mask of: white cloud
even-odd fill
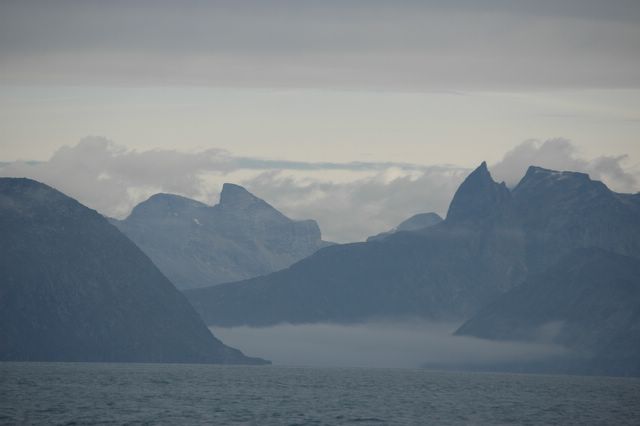
[[[187,153],[169,150],[153,150],[141,152],[129,150],[102,137],[89,137],[72,147],[65,146],[57,150],[50,160],[33,164],[26,162],[9,163],[0,169],[0,174],[5,176],[28,177],[47,183],[106,215],[121,217],[129,212],[134,205],[157,192],[169,192],[182,194],[191,197],[201,197],[206,194],[202,173],[206,171],[226,172],[230,169],[228,155],[223,151],[212,149],[196,153]]]
[[[418,172],[395,168],[391,171],[381,171],[369,176],[346,182],[323,181],[318,179],[298,178],[285,172],[267,172],[242,182],[249,190],[268,200],[292,216],[297,218],[310,217],[319,221],[326,239],[341,242],[362,240],[371,235],[390,229],[413,214],[434,211],[444,216],[453,194],[468,172],[466,168],[434,166],[425,168]]]
[[[602,180],[612,189],[618,192],[638,192],[638,179],[640,179],[640,170],[627,165],[629,159],[627,155],[611,156],[601,156],[591,160],[583,159],[574,145],[568,140],[559,138],[542,142],[533,140],[525,141],[506,153],[501,161],[489,168],[495,180],[504,181],[512,187],[518,183],[530,165],[538,166],[554,170],[562,170],[577,171],[588,173],[592,179]]]
[[[160,149],[143,151],[130,150],[103,138],[94,137],[83,140],[75,146],[61,148],[47,161],[35,163],[17,162],[0,164],[0,176],[29,177],[51,185],[108,216],[123,217],[139,202],[158,192],[176,193],[212,204],[216,204],[222,182],[240,183],[293,219],[318,219],[325,239],[340,242],[357,241],[391,228],[413,214],[434,211],[444,216],[454,192],[468,173],[469,169],[448,165],[443,166],[390,163],[318,163],[283,161],[235,156],[224,150],[212,149],[190,152]],[[633,192],[638,190],[639,174],[637,168],[630,167],[627,156],[602,156],[591,160],[583,159],[568,140],[557,139],[543,142],[527,141],[508,152],[501,161],[490,168],[495,178],[514,186],[530,164],[556,169],[584,171],[618,191]]]
[[[213,149],[195,152],[183,152],[172,150],[132,151],[101,137],[89,137],[72,147],[62,147],[47,161],[33,164],[26,162],[8,163],[0,168],[0,175],[29,177],[51,185],[108,216],[123,217],[139,202],[158,192],[176,193],[212,204],[216,203],[221,184],[228,181],[243,184],[251,191],[295,219],[313,218],[319,221],[325,238],[341,242],[359,240],[394,226],[412,214],[427,211],[445,212],[451,195],[467,171],[453,166],[426,166],[386,163],[313,163],[269,160],[255,158],[235,157],[225,151]]]

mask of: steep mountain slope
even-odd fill
[[[136,246],[100,215],[50,187],[28,179],[1,178],[0,183],[0,277],[0,360],[57,361],[236,363],[263,363],[263,360],[245,357],[240,351],[226,346],[212,335],[183,296]]]
[[[572,349],[583,370],[596,373],[640,375],[640,259],[625,256],[600,249],[593,248],[576,250],[543,273],[532,275],[521,285],[514,288],[483,309],[458,330],[456,334],[501,340],[518,340],[523,341],[542,340],[560,344]]]
[[[170,194],[157,194],[135,207],[129,217],[122,221],[112,220],[115,225],[141,248],[177,287],[182,289],[206,286],[258,276],[284,268],[330,244],[321,240],[320,229],[314,220],[297,221],[291,220],[268,204],[237,185],[224,184],[218,205],[211,207],[196,201]]]
[[[436,213],[430,212],[428,213],[422,213],[414,215],[402,222],[395,228],[386,232],[383,232],[371,237],[367,238],[367,242],[384,238],[397,232],[411,232],[421,230],[437,224],[444,220]]]
[[[446,220],[448,224],[477,226],[486,222],[504,210],[504,206],[511,202],[511,195],[504,182],[498,184],[492,178],[488,170],[486,162],[483,161],[480,166],[471,173],[460,186],[457,190],[450,204],[447,214]]]

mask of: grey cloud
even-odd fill
[[[107,215],[121,216],[127,213],[136,203],[157,192],[173,192],[192,197],[202,196],[204,182],[201,176],[202,171],[212,169],[226,172],[231,168],[225,152],[213,149],[194,154],[168,150],[131,151],[101,137],[89,137],[72,147],[65,146],[57,150],[49,161],[36,163],[20,162],[10,163],[0,168],[0,174],[4,176],[20,176],[29,177],[49,184]]]
[[[628,158],[626,155],[612,156],[601,156],[591,160],[587,160],[581,157],[575,146],[567,139],[552,139],[543,142],[534,140],[525,141],[508,152],[501,161],[490,168],[493,176],[498,180],[503,180],[511,187],[517,184],[530,164],[556,170],[563,170],[578,171],[587,173],[594,179],[602,180],[616,192],[636,192],[638,188],[639,171],[623,165]]]
[[[292,216],[299,218],[310,217],[318,220],[325,238],[337,242],[358,241],[384,230],[390,229],[413,214],[434,211],[443,216],[446,212],[451,197],[468,172],[468,169],[451,166],[434,166],[425,168],[417,175],[406,174],[406,170],[400,170],[398,176],[393,177],[393,169],[379,172],[372,176],[342,183],[309,179],[297,179],[278,172],[267,172],[242,182],[248,189],[273,203]]]
[[[393,227],[413,214],[432,211],[444,216],[454,192],[470,170],[452,165],[422,165],[398,163],[355,162],[347,163],[313,163],[237,157],[227,151],[214,149],[192,152],[169,150],[133,151],[102,138],[94,137],[83,140],[75,146],[60,148],[49,161],[0,163],[0,176],[27,176],[51,185],[76,198],[81,202],[109,216],[124,217],[135,204],[158,192],[176,193],[212,204],[216,202],[221,185],[227,181],[239,183],[289,216],[296,219],[311,218],[318,220],[325,239],[341,242],[358,241]],[[527,141],[508,152],[500,162],[490,167],[495,178],[515,185],[531,164],[555,169],[585,171],[620,192],[636,192],[640,176],[638,170],[628,166],[626,156],[604,156],[591,160],[583,159],[570,141],[558,139],[543,142]]]
[[[284,324],[265,328],[238,327],[232,328],[212,328],[213,333],[229,344],[246,352],[270,359],[277,365],[298,365],[330,367],[393,367],[415,368],[425,364],[445,366],[479,366],[499,363],[535,361],[568,353],[562,347],[541,341],[533,343],[509,342],[496,342],[469,337],[451,336],[458,324],[432,323],[417,320],[404,322],[376,322],[354,325],[321,324],[299,325]]]
[[[278,206],[294,217],[311,217],[318,220],[326,238],[341,242],[361,240],[378,232],[392,228],[403,220],[416,213],[433,211],[444,217],[454,192],[468,173],[468,169],[452,166],[419,167],[419,173],[411,174],[405,169],[396,177],[389,178],[389,168],[370,176],[349,182],[338,183],[305,179],[297,179],[272,170],[242,182],[246,187]],[[580,157],[575,146],[566,139],[553,139],[542,142],[536,141],[525,141],[506,153],[501,161],[489,168],[495,179],[506,181],[509,186],[515,186],[531,164],[557,170],[583,171],[590,174],[592,178],[602,180],[614,190],[620,192],[638,192],[639,171],[625,165],[626,156],[602,156],[590,161]]]
[[[149,85],[194,85],[284,87],[366,88],[401,90],[550,88],[557,87],[639,87],[640,52],[639,3],[625,0],[602,2],[591,1],[539,2],[485,1],[432,2],[332,1],[260,1],[110,2],[66,0],[57,2],[11,1],[0,4],[0,61],[3,67],[1,82],[14,83]]]
[[[326,162],[305,162],[278,160],[274,160],[244,157],[238,157],[233,159],[233,164],[240,168],[261,170],[259,169],[277,169],[313,171],[318,170],[339,170],[360,171],[385,170],[394,167],[398,167],[407,170],[427,170],[429,166],[420,165],[408,163],[384,162],[348,162],[344,163]]]
[[[244,182],[249,189],[295,218],[320,218],[326,236],[347,242],[350,238],[364,238],[371,232],[386,228],[397,219],[405,219],[403,211],[416,212],[429,206],[428,196],[419,197],[419,181],[426,185],[431,178],[437,178],[440,185],[452,189],[456,182],[448,179],[454,169],[446,166],[432,167],[408,164],[354,162],[350,163],[311,163],[236,157],[223,150],[211,149],[191,153],[172,150],[133,151],[100,137],[89,137],[71,147],[61,147],[48,161],[3,163],[0,167],[0,175],[29,177],[49,184],[76,198],[80,201],[108,216],[123,217],[139,202],[156,192],[170,192],[212,203],[216,201],[220,186],[232,173],[240,171],[262,172],[258,177]],[[282,176],[282,171],[314,172],[319,171],[370,172],[375,176],[337,188],[333,183],[311,180],[299,187],[297,181]],[[400,177],[387,184],[382,179],[389,169],[401,169],[405,173],[414,172],[424,174],[418,181]],[[364,213],[362,217],[344,221],[332,212],[344,213],[343,208],[350,208],[354,204],[361,205],[362,209],[354,209],[351,213]],[[445,206],[447,194],[442,191],[430,196],[439,207]],[[381,209],[389,209],[393,203],[396,207],[385,214]],[[421,202],[407,201],[409,194]],[[369,223],[362,228],[354,224]],[[454,173],[460,180],[461,172]]]

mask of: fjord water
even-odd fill
[[[597,377],[443,372],[413,369],[323,368],[303,368],[161,364],[38,363],[0,363],[0,424],[151,424],[300,425],[387,424],[391,425],[524,424],[566,425],[611,424],[640,424],[640,379]]]

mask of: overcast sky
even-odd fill
[[[468,170],[486,159],[500,178],[512,183],[529,163],[587,171],[619,191],[638,191],[640,147],[640,2],[636,1],[364,1],[0,1],[0,161],[39,160],[38,166],[16,163],[0,166],[1,175],[29,175],[50,183],[109,215],[123,216],[133,204],[156,190],[184,193],[214,203],[223,180],[242,183],[294,217],[317,217],[327,237],[339,241],[360,239],[391,226],[411,214],[428,209],[444,213],[452,192]],[[345,211],[357,217],[345,220]]]

